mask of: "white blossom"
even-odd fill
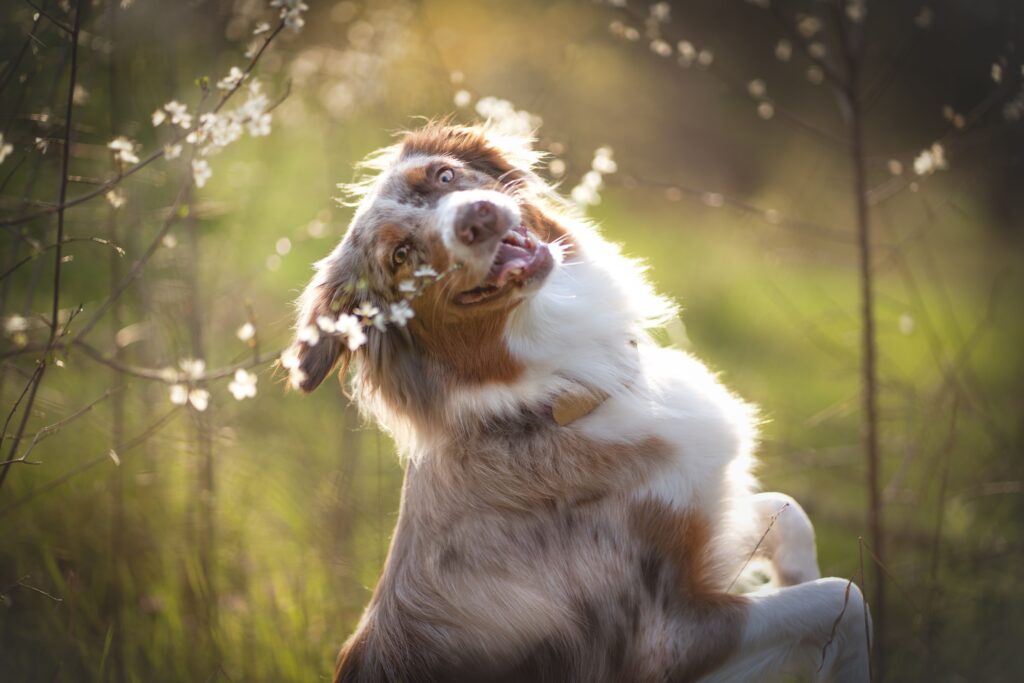
[[[194,181],[198,188],[202,188],[213,173],[208,163],[205,159],[194,159],[191,163]]]
[[[658,2],[650,6],[650,17],[659,23],[665,23],[669,21],[671,17],[671,9],[668,2]]]
[[[253,35],[259,35],[267,32],[271,29],[269,23],[265,22],[260,22],[254,27]]]
[[[246,322],[236,330],[236,337],[243,342],[247,342],[253,339],[256,334],[256,329],[252,322]]]
[[[797,31],[805,38],[810,38],[819,32],[822,27],[821,21],[814,16],[804,15],[797,22]]]
[[[997,63],[993,63],[991,67],[991,76],[992,80],[996,83],[1001,83],[1003,76],[1003,68],[1001,64]]]
[[[785,62],[789,61],[792,55],[792,45],[788,40],[782,39],[776,45],[774,52],[775,57],[780,61]]]
[[[414,277],[423,277],[436,278],[438,274],[431,266],[427,265],[422,265],[416,269],[413,273]]]
[[[272,117],[270,113],[263,113],[249,119],[247,123],[248,129],[251,136],[255,137],[268,136],[271,132],[271,127]]]
[[[916,174],[922,176],[931,174],[938,170],[945,170],[948,166],[945,156],[944,148],[940,143],[936,142],[929,148],[922,151],[914,160],[914,170]]]
[[[229,383],[228,388],[236,400],[241,400],[254,397],[256,395],[257,375],[248,372],[244,369],[239,369],[235,372],[233,380]]]
[[[163,108],[159,108],[152,113],[152,123],[155,128],[160,125],[167,119],[167,115]]]
[[[697,53],[696,49],[691,42],[684,40],[677,43],[677,49],[679,53],[679,64],[688,68],[696,59]]]
[[[763,79],[754,79],[747,84],[748,93],[751,97],[759,99],[763,97],[766,93],[766,85]]]
[[[348,347],[350,351],[354,351],[364,344],[367,338],[360,322],[356,316],[347,314],[343,314],[338,317],[337,326],[338,332],[344,336]]]
[[[534,130],[542,125],[542,120],[539,116],[523,110],[517,110],[510,101],[488,96],[482,98],[476,103],[475,110],[480,116],[496,124],[502,131],[512,135],[527,137],[531,136]]]
[[[903,171],[903,165],[900,161],[895,159],[888,160],[887,168],[892,175],[897,176],[902,175]]]
[[[316,318],[316,326],[323,332],[327,334],[334,334],[337,330],[337,320],[333,317],[326,315],[321,315]]]
[[[2,163],[6,158],[13,150],[13,146],[9,143],[5,142],[4,137],[2,132],[0,132],[0,163]]]
[[[108,148],[113,150],[115,161],[124,164],[135,164],[139,163],[139,159],[135,152],[135,144],[123,136],[118,136],[108,143]]]
[[[182,384],[175,384],[170,387],[170,401],[176,405],[185,405],[188,400],[188,387]]]
[[[241,82],[245,76],[244,72],[240,69],[238,67],[232,66],[228,75],[221,79],[217,84],[217,88],[223,90],[231,90],[237,87]]]
[[[614,174],[617,170],[617,165],[613,158],[613,151],[611,147],[607,146],[602,146],[597,149],[593,158],[591,166],[593,172],[603,175]]]
[[[380,312],[373,316],[372,321],[373,326],[378,330],[382,332],[386,331],[387,323],[388,321],[386,313]]]
[[[297,331],[297,340],[306,343],[307,346],[314,346],[320,341],[320,333],[318,327],[315,325],[305,325]]]
[[[408,320],[412,319],[415,315],[414,311],[407,301],[399,301],[390,305],[389,317],[391,322],[403,327],[407,324]]]
[[[179,366],[185,373],[191,381],[202,379],[207,365],[203,359],[184,358],[179,361]]]
[[[105,194],[105,197],[110,205],[115,209],[119,209],[126,203],[126,199],[122,191],[118,189],[112,189]]]
[[[417,288],[416,282],[414,280],[406,279],[399,282],[398,290],[403,293],[414,293]]]
[[[27,331],[28,327],[28,320],[23,316],[15,314],[5,319],[3,325],[5,333],[10,334]]]
[[[305,22],[302,16],[303,11],[308,10],[308,6],[300,0],[272,0],[271,7],[281,7],[280,16],[283,20],[286,27],[294,31],[298,31],[303,27]]]
[[[209,391],[204,389],[191,389],[188,394],[188,401],[198,412],[203,412],[208,408],[209,402]]]
[[[168,144],[164,146],[164,155],[166,159],[171,160],[177,158],[181,155],[182,149],[182,144]]]
[[[170,123],[185,129],[192,127],[192,115],[187,112],[187,106],[175,100],[173,100],[163,105],[163,109],[170,117]],[[155,112],[153,116],[154,121],[154,125],[160,125],[166,117],[160,117],[159,123]]]
[[[357,308],[353,310],[353,314],[362,318],[365,320],[371,320],[379,313],[379,309],[367,302],[362,302]]]
[[[867,11],[866,4],[866,0],[847,0],[846,7],[846,13],[849,19],[856,23],[860,23],[864,21]]]
[[[191,404],[197,411],[202,412],[207,409],[209,402],[209,393],[206,389],[191,388],[183,384],[175,384],[170,387],[170,401],[175,405],[182,405]]]
[[[650,49],[659,56],[667,58],[671,56],[673,52],[671,45],[663,39],[655,39],[650,44]]]
[[[472,95],[468,90],[460,89],[454,94],[453,101],[456,107],[463,108],[469,105],[472,101]]]
[[[279,359],[280,365],[284,368],[290,370],[295,370],[299,367],[300,361],[298,354],[298,350],[293,346],[283,351]]]

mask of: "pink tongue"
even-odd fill
[[[508,271],[516,267],[525,267],[530,261],[533,253],[527,249],[506,243],[502,243],[499,248],[489,274],[490,279],[497,280],[496,284],[500,285],[503,284],[503,275]]]

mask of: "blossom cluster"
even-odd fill
[[[162,372],[162,378],[170,384],[169,396],[171,403],[183,406],[187,405],[200,412],[206,411],[210,403],[210,391],[196,384],[206,378],[206,363],[203,359],[184,358],[179,361],[178,368],[165,368]],[[232,381],[228,385],[228,390],[237,401],[256,396],[257,376],[241,367],[235,371]]]
[[[491,96],[480,98],[474,109],[479,115],[502,131],[509,134],[524,137],[530,137],[536,129],[540,127],[543,122],[540,116],[524,110],[517,110],[510,101]]]
[[[948,167],[943,146],[937,142],[924,150],[915,158],[913,166],[916,174],[921,176],[930,175],[938,170],[944,170]]]
[[[304,26],[305,22],[302,13],[309,9],[307,5],[300,0],[272,0],[271,7],[276,7],[280,8],[280,16],[286,27],[294,31],[298,31]]]
[[[421,266],[414,271],[411,279],[402,280],[397,287],[399,300],[389,303],[385,311],[366,301],[360,302],[351,312],[342,312],[336,316],[324,315],[318,316],[313,324],[306,325],[297,330],[296,340],[309,346],[315,346],[325,337],[340,339],[351,352],[365,345],[368,340],[367,333],[371,327],[382,333],[387,331],[389,324],[404,328],[416,314],[410,302],[421,295],[427,287],[439,281],[462,266],[456,264],[441,273],[429,266]],[[293,387],[298,387],[305,378],[299,367],[298,351],[293,345],[280,356],[280,365],[290,372],[290,381]]]
[[[603,176],[617,172],[617,165],[613,158],[613,150],[607,146],[602,146],[596,150],[591,165],[591,170],[584,174],[579,184],[572,189],[570,196],[576,204],[582,208],[592,205],[599,204],[601,200],[599,192],[604,186]]]

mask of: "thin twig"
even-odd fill
[[[21,497],[13,501],[0,509],[0,518],[40,495],[56,488],[76,476],[104,462],[112,460],[109,449],[103,454],[83,463],[70,471],[40,486]],[[125,443],[119,456],[149,439],[167,424],[173,416],[179,412],[180,406],[174,406],[171,410],[164,414],[137,436]]]
[[[876,565],[901,593],[911,608],[915,611],[918,616],[922,614],[921,610],[913,599],[910,594],[895,577],[893,574],[868,543],[864,540],[863,544],[867,549],[873,561]]]
[[[163,239],[180,217],[179,210],[190,193],[193,181],[191,174],[187,174],[185,179],[163,223],[144,253],[132,266],[130,270],[82,326],[74,337],[74,342],[80,342],[94,327],[99,321],[107,310],[137,278],[146,264],[159,248]]]
[[[23,258],[12,266],[0,274],[0,281],[11,275],[16,270],[27,263],[37,258],[41,253],[57,248],[58,244],[54,243],[46,246],[40,247],[33,253]],[[123,249],[109,240],[98,237],[70,237],[63,240],[63,244],[78,242],[91,242],[110,247],[123,256]]]
[[[12,77],[17,71],[26,53],[41,20],[41,16],[35,18],[33,22],[32,27],[27,35],[17,56],[11,63],[0,82],[0,94],[2,94]]]
[[[14,589],[20,587],[42,595],[58,603],[63,602],[63,598],[55,596],[39,588],[26,583],[25,582],[32,575],[26,575],[16,582],[0,591],[0,595],[7,595]]]
[[[853,578],[851,577],[848,582],[844,592],[844,599],[841,611],[836,617],[831,628],[829,637],[822,648],[821,661],[817,670],[819,673],[824,666],[828,649],[833,643],[840,624],[846,612],[853,583]]]
[[[791,505],[787,501],[778,511],[771,516],[767,527],[748,557],[726,589],[728,593],[733,587],[754,557],[781,514]]]
[[[19,462],[27,464],[42,464],[26,460],[32,451],[39,442],[56,433],[69,423],[89,412],[98,404],[115,393],[118,389],[110,388],[98,397],[73,413],[52,424],[45,426],[37,431],[26,450],[18,457],[1,464],[15,463]]]
[[[867,645],[868,655],[869,683],[872,683],[875,679],[873,668],[874,664],[873,659],[871,629],[871,623],[868,604],[866,600],[863,600],[863,606],[865,637]],[[863,549],[863,537],[858,537],[860,575],[862,591],[866,591]]]
[[[47,19],[56,26],[66,33],[73,36],[75,32],[72,28],[37,5],[30,0],[24,0],[30,6],[41,16]]]

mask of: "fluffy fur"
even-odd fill
[[[400,515],[383,575],[358,627],[339,655],[336,681],[763,681],[793,670],[822,680],[866,681],[865,609],[858,588],[838,579],[819,579],[811,523],[795,501],[780,494],[755,494],[751,469],[757,421],[754,409],[729,392],[697,358],[653,343],[648,331],[675,315],[675,308],[651,289],[640,264],[626,258],[564,203],[531,169],[538,157],[527,141],[485,127],[459,127],[438,123],[410,133],[369,159],[367,177],[355,186],[358,209],[343,240],[323,261],[299,302],[299,329],[367,304],[382,310],[403,298],[401,283],[425,266],[449,275],[412,300],[414,319],[380,330],[364,318],[367,341],[352,353],[343,336],[324,335],[315,343],[297,340],[291,352],[292,383],[310,392],[339,364],[351,370],[361,408],[392,433],[408,462]],[[745,595],[730,592],[754,551],[769,562],[773,585]],[[596,392],[602,397],[589,413],[563,426],[552,419],[552,405]]]

